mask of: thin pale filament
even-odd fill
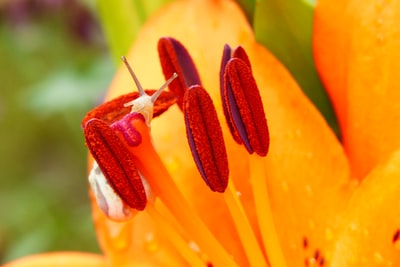
[[[154,221],[156,222],[161,231],[160,232],[165,235],[168,240],[172,243],[180,254],[191,266],[196,267],[204,267],[205,263],[196,252],[189,247],[188,243],[178,232],[171,222],[164,216],[158,212],[152,203],[148,203],[146,210]]]
[[[242,205],[237,195],[237,192],[232,182],[232,178],[229,181],[228,187],[224,194],[225,199],[240,238],[249,262],[251,267],[260,267],[267,266],[267,263],[255,236],[247,216],[246,215]]]
[[[263,158],[256,155],[250,155],[249,157],[251,182],[253,189],[254,199],[258,223],[267,256],[270,264],[274,267],[285,267],[287,266],[283,255],[273,219],[269,199],[266,181],[265,179],[266,175],[265,174]]]
[[[191,207],[177,187],[165,166],[151,144],[150,137],[147,126],[143,122],[139,121],[135,123],[135,128],[142,134],[143,142],[132,151],[137,157],[138,161],[135,163],[143,175],[147,179],[150,186],[155,193],[161,200],[167,208],[193,239],[210,258],[211,262],[217,266],[238,266],[235,262],[203,222],[192,207]]]

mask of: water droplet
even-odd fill
[[[296,129],[294,133],[296,134],[294,135],[298,137],[302,136],[302,130],[300,129]]]
[[[384,263],[384,259],[382,255],[383,254],[378,253],[380,252],[375,252],[373,255],[374,260],[377,264],[381,264]]]
[[[287,181],[281,181],[281,185],[282,189],[286,194],[289,190],[289,187]]]
[[[379,11],[382,9],[383,4],[383,0],[377,0],[375,3],[375,8],[378,12]]]
[[[168,156],[170,157],[165,157],[164,159],[166,167],[172,172],[176,171],[180,168],[181,164],[179,159],[175,156]]]
[[[310,185],[305,185],[305,190],[307,195],[311,197],[313,194],[312,186]]]
[[[355,223],[350,223],[349,226],[350,230],[355,231],[359,229],[358,225]]]
[[[201,252],[200,251],[200,249],[198,245],[193,241],[189,241],[188,245],[190,249],[197,253]]]
[[[150,232],[145,235],[145,247],[149,252],[153,252],[157,251],[159,247],[159,243],[157,241],[153,232]]]
[[[328,227],[328,228],[325,229],[325,237],[327,241],[331,241],[333,238],[333,234],[332,229]]]
[[[308,224],[310,229],[311,230],[315,229],[315,222],[313,220],[309,220]]]
[[[126,222],[116,222],[109,220],[107,220],[108,238],[109,236],[110,243],[116,251],[119,251],[127,249],[129,247],[131,239],[131,227],[130,223]]]
[[[385,41],[384,35],[381,33],[377,33],[376,40],[377,44],[379,45],[383,45]]]
[[[364,228],[362,229],[362,233],[366,238],[369,234],[369,232],[368,228]]]

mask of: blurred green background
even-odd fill
[[[0,264],[24,255],[46,251],[63,250],[99,251],[92,223],[87,191],[86,168],[86,152],[80,122],[85,113],[100,101],[112,77],[114,68],[91,1],[67,0],[29,0],[13,1],[0,1],[0,254]]]

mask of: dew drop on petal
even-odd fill
[[[373,256],[375,263],[380,264],[384,263],[384,259],[381,253],[377,252],[376,251],[373,255]]]
[[[129,248],[131,243],[131,239],[132,233],[131,235],[132,228],[130,224],[117,222],[110,220],[107,221],[108,237],[110,240],[114,250],[117,251],[121,251],[125,250]]]
[[[150,232],[146,234],[145,239],[145,248],[150,252],[156,252],[159,248],[159,244],[155,237],[154,233],[152,232]]]

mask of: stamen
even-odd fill
[[[256,238],[242,206],[238,198],[233,184],[229,182],[229,189],[225,192],[229,179],[229,172],[226,152],[222,132],[212,100],[202,86],[192,86],[185,94],[183,110],[184,114],[188,139],[192,154],[200,173],[206,183],[213,191],[222,192],[230,212],[239,236],[241,240],[251,266],[266,266],[266,261],[261,251]]]
[[[251,70],[251,64],[248,56],[243,47],[239,46],[234,50],[233,54],[233,58],[237,58],[243,60],[248,66]]]
[[[251,154],[249,158],[250,168],[250,179],[253,191],[254,200],[257,217],[262,239],[264,244],[266,254],[271,266],[278,266],[283,267],[287,266],[281,248],[272,214],[266,182],[266,174],[264,168],[263,158]]]
[[[147,200],[145,190],[140,177],[134,164],[130,153],[123,145],[121,141],[116,135],[109,125],[98,119],[91,119],[86,124],[84,128],[86,143],[92,155],[98,164],[107,181],[124,202],[129,206],[138,210],[142,210],[145,208]]]
[[[140,132],[142,139],[140,146],[131,147],[130,151],[134,157],[134,162],[140,171],[147,180],[152,190],[161,200],[176,219],[182,225],[189,235],[203,250],[210,258],[211,262],[215,263],[216,266],[238,266],[231,257],[225,250],[195,212],[193,208],[188,204],[171,177],[154,148],[152,144],[149,129],[141,119],[132,121],[134,129]]]
[[[224,83],[224,98],[228,100],[226,104],[228,108],[228,112],[235,129],[240,136],[246,148],[251,155],[254,152],[261,156],[265,156],[267,154],[269,146],[269,133],[261,98],[255,81],[250,68],[243,60],[236,58],[232,58],[227,64],[225,68]]]
[[[222,97],[223,103],[226,107],[228,116],[227,121],[233,125],[233,136],[238,135],[249,153],[255,152],[260,156],[267,156],[269,145],[269,133],[262,102],[255,80],[252,74],[250,63],[244,49],[238,48],[234,53],[235,57],[229,60],[224,67],[224,83]],[[266,182],[266,175],[262,158],[255,156],[249,156],[250,172],[250,176],[258,222],[267,257],[271,266],[286,266],[273,220]],[[223,59],[222,65],[225,63]]]
[[[247,256],[250,266],[254,267],[258,267],[267,266],[267,262],[263,254],[255,236],[252,228],[247,216],[241,203],[236,193],[237,192],[232,182],[230,181],[228,186],[228,190],[223,194],[236,228],[242,244]]]
[[[175,71],[178,75],[178,79],[170,84],[170,90],[175,93],[178,97],[178,105],[182,110],[183,106],[183,99],[185,92],[190,86],[195,85],[201,85],[201,81],[198,73],[193,61],[185,47],[181,43],[175,39],[170,37],[164,37],[159,40],[158,44],[158,48],[159,56],[164,75],[167,78],[171,76]]]
[[[89,179],[99,206],[112,220],[126,220],[135,213],[131,208],[143,210],[147,204],[146,210],[165,235],[181,253],[191,266],[237,266],[231,255],[223,247],[184,198],[152,145],[150,133],[150,122],[153,116],[159,115],[177,101],[184,114],[188,140],[194,160],[203,179],[212,191],[223,192],[220,196],[224,198],[250,266],[286,266],[273,221],[266,184],[264,165],[263,159],[255,155],[249,157],[251,181],[257,217],[265,253],[257,239],[234,186],[229,180],[228,160],[221,127],[211,98],[201,85],[200,79],[192,59],[183,45],[173,38],[161,38],[158,47],[164,75],[170,78],[156,91],[151,94],[144,90],[125,57],[121,57],[138,87],[138,92],[125,95],[104,104],[87,114],[83,121],[86,142],[95,160]],[[267,155],[269,144],[269,134],[263,107],[256,83],[252,74],[249,58],[243,48],[239,47],[232,54],[230,46],[225,46],[221,64],[220,81],[222,101],[226,118],[233,137],[240,144],[244,144],[248,152],[263,156]],[[159,197],[168,212],[159,213],[151,201],[147,202],[144,180],[155,196]],[[201,251],[193,250],[189,244],[195,244]],[[162,91],[169,86],[172,93]]]
[[[166,217],[159,213],[151,202],[147,206],[146,210],[152,218],[154,222],[156,222],[160,228],[161,233],[165,235],[168,239],[176,248],[179,252],[182,257],[192,266],[197,267],[203,267],[206,265],[200,257],[200,255],[190,248],[186,240],[181,236],[173,225],[173,223],[169,221]]]
[[[185,120],[188,139],[192,154],[201,175],[205,182],[213,191],[224,192],[227,186],[229,173],[228,163],[224,140],[223,139],[222,130],[218,120],[216,111],[209,95],[201,86],[195,85],[186,91],[183,104],[183,109]]]

